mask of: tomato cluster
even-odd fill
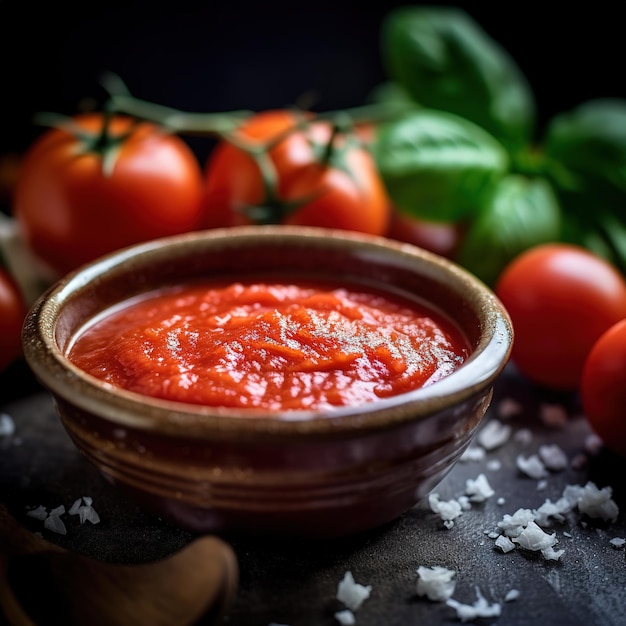
[[[512,318],[515,336],[512,358],[522,374],[539,385],[555,390],[580,391],[583,408],[591,425],[608,447],[626,456],[626,313],[626,281],[613,265],[586,249],[566,243],[553,243],[534,247],[516,257],[502,272],[495,289]]]
[[[337,132],[331,123],[285,109],[258,113],[243,122],[236,132],[224,138],[213,150],[204,171],[188,145],[181,138],[147,122],[138,122],[127,116],[96,113],[75,116],[67,123],[44,133],[28,151],[21,166],[14,195],[14,213],[23,239],[37,256],[61,275],[106,253],[145,240],[204,228],[254,223],[278,223],[330,227],[381,235],[387,232],[390,208],[386,193],[369,150],[351,132]]]

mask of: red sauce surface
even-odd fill
[[[434,383],[459,367],[469,355],[468,344],[458,330],[445,319],[413,300],[355,285],[255,281],[224,284],[192,284],[153,293],[110,310],[87,326],[72,344],[68,357],[81,369],[112,384],[148,396],[204,405],[275,410],[326,410],[338,406],[358,405]]]

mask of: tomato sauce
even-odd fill
[[[359,405],[429,385],[456,370],[470,353],[468,342],[450,321],[417,301],[364,286],[298,281],[273,281],[191,284],[156,291],[105,312],[82,329],[67,353],[72,363],[95,377],[134,392],[168,400],[214,406],[271,410],[327,410],[335,407]]]

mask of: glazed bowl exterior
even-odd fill
[[[51,393],[64,427],[77,447],[108,480],[128,491],[141,505],[194,533],[285,533],[302,535],[339,536],[367,530],[395,519],[427,495],[453,467],[471,441],[489,405],[494,383],[509,359],[513,338],[510,320],[501,303],[485,285],[456,264],[414,246],[379,238],[337,231],[281,226],[252,226],[198,232],[149,242],[113,253],[64,277],[41,297],[28,314],[23,331],[24,356],[36,376]],[[253,273],[280,275],[286,272],[352,282],[366,278],[370,283],[416,295],[441,311],[457,324],[470,342],[472,354],[458,370],[427,387],[359,407],[340,408],[324,413],[302,411],[278,413],[199,406],[155,399],[112,387],[77,368],[65,356],[68,346],[85,321],[123,300],[164,286],[200,278],[240,279]]]

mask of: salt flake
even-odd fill
[[[505,596],[504,600],[505,602],[509,602],[518,599],[520,596],[520,591],[516,589],[510,589]]]
[[[516,459],[516,465],[520,471],[531,478],[538,479],[547,478],[548,473],[544,465],[537,455],[532,455],[529,457],[524,457],[523,455],[519,455]]]
[[[345,605],[352,611],[358,610],[364,601],[369,598],[372,587],[363,585],[356,583],[352,574],[350,571],[346,571],[343,578],[338,585],[336,598]]]
[[[428,499],[429,505],[432,511],[440,516],[443,521],[451,521],[459,517],[462,513],[462,506],[457,500],[441,501],[439,495],[436,493],[431,493]]]
[[[26,516],[32,517],[41,521],[45,520],[48,515],[47,510],[42,504],[34,509],[27,511]]]
[[[606,487],[599,489],[593,482],[588,482],[584,487],[578,499],[578,508],[581,513],[593,518],[600,518],[606,521],[616,522],[619,512],[618,506],[612,499],[612,488]]]
[[[556,533],[551,534],[551,535],[543,531],[536,522],[530,521],[524,529],[517,535],[512,540],[523,548],[533,551],[540,551],[550,547],[557,543]]]
[[[446,601],[446,604],[455,610],[459,619],[464,622],[473,620],[477,618],[494,617],[500,616],[501,612],[501,606],[499,603],[489,604],[476,587],[477,600],[471,605],[461,603],[451,598]]]
[[[495,493],[488,481],[485,475],[480,473],[475,480],[467,479],[466,484],[466,494],[471,502],[483,502],[494,495]]]
[[[58,534],[65,535],[67,534],[67,530],[64,523],[61,519],[59,515],[50,514],[44,521],[44,528]]]
[[[80,507],[79,511],[79,515],[80,523],[82,524],[88,521],[93,524],[96,524],[100,522],[100,518],[98,514],[92,506],[88,505]]]
[[[544,445],[540,446],[538,453],[541,460],[547,469],[554,471],[560,471],[564,469],[568,466],[568,459],[564,451],[557,444],[552,444],[550,445]]]
[[[456,572],[441,566],[437,566],[429,567],[421,566],[417,568],[418,579],[416,587],[418,596],[425,596],[432,601],[446,601],[453,595],[456,583],[455,578]]]
[[[487,450],[493,450],[501,446],[509,440],[512,432],[511,426],[507,424],[504,424],[498,420],[493,419],[486,423],[486,424],[477,435],[477,439],[481,446]]]
[[[496,538],[495,544],[503,553],[507,553],[515,549],[515,545],[509,538],[504,535],[498,535],[497,540]]]
[[[486,454],[484,448],[474,445],[467,448],[463,454],[460,459],[461,462],[476,461],[480,461],[484,459]]]
[[[82,505],[82,498],[77,498],[73,503],[70,508],[68,512],[71,515],[77,515]]]
[[[353,626],[356,622],[355,616],[353,612],[348,609],[347,609],[336,612],[334,615],[335,619],[343,626]]]

